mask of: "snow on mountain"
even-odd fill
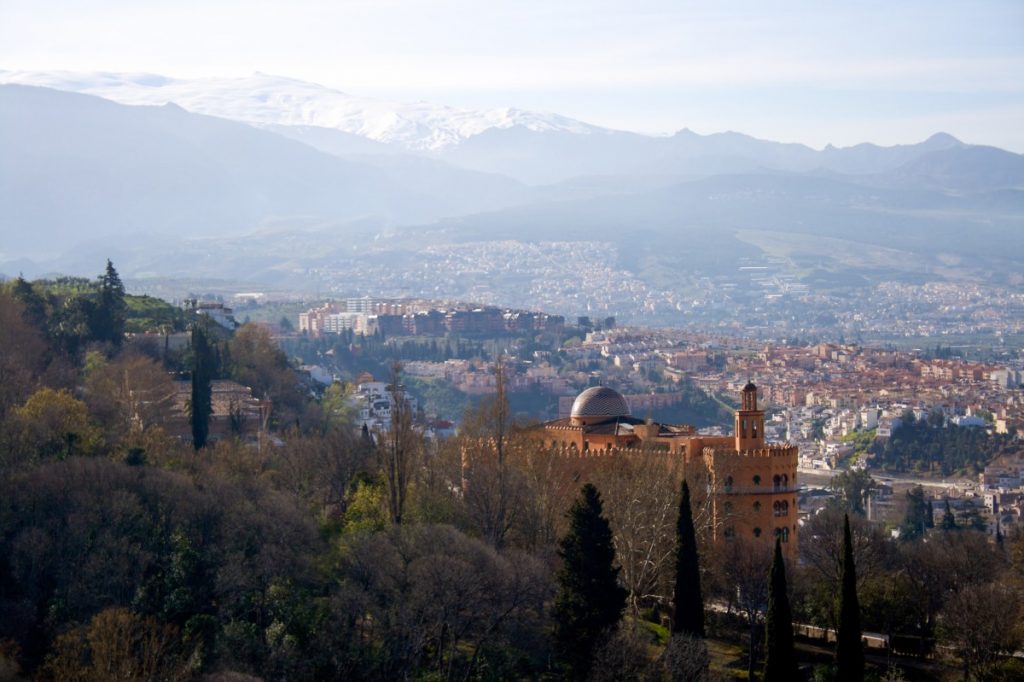
[[[305,81],[258,73],[246,77],[185,80],[144,73],[97,73],[0,71],[0,82],[39,86],[94,95],[127,105],[159,105],[174,103],[188,111],[262,125],[314,126],[334,129],[418,151],[438,151],[492,129],[524,128],[536,132],[560,131],[581,134],[590,134],[604,129],[556,114],[536,113],[510,108],[475,111],[423,102],[403,103],[355,96]]]

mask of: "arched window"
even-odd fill
[[[777,501],[773,503],[773,515],[777,517],[781,515],[780,512],[780,503]]]
[[[727,501],[723,503],[723,512],[726,514],[731,514],[733,510],[733,506],[732,502]]]
[[[789,536],[789,527],[781,527],[775,529],[775,536],[780,538],[781,542],[788,542]]]
[[[760,511],[760,510],[762,506],[760,501],[755,501],[753,504],[753,508],[755,512]]]
[[[753,530],[753,534],[755,538],[759,538],[761,536],[762,532],[761,528],[757,527],[756,526]]]
[[[789,482],[789,478],[787,474],[783,474],[782,478],[783,480],[783,485],[788,488]]]
[[[776,492],[780,490],[782,485],[782,477],[777,474],[773,478],[773,488]]]
[[[735,535],[735,531],[733,527],[726,527],[723,531],[723,536],[728,539],[732,539]]]
[[[761,482],[761,477],[758,475],[754,475],[753,478],[753,483],[755,486],[759,486]]]
[[[724,479],[724,486],[725,492],[731,492],[733,487],[733,477],[730,475]]]

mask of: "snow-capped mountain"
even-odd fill
[[[174,103],[188,111],[262,125],[310,126],[333,129],[417,151],[439,151],[489,130],[519,128],[537,132],[564,132],[587,134],[603,129],[556,114],[537,113],[511,108],[476,111],[423,102],[405,103],[355,96],[305,81],[258,73],[246,77],[185,80],[144,73],[94,73],[11,71],[0,71],[0,82],[44,87],[93,95],[128,105],[159,105]]]

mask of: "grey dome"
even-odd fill
[[[571,417],[604,417],[609,418],[630,416],[630,410],[623,396],[616,391],[606,387],[593,387],[584,391],[575,399],[571,411]]]

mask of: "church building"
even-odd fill
[[[633,417],[626,401],[618,392],[606,387],[589,388],[576,397],[569,417],[544,423],[533,434],[546,445],[579,457],[604,457],[627,456],[637,452],[660,453],[682,465],[680,469],[690,481],[706,481],[707,485],[692,488],[696,501],[706,502],[704,495],[710,495],[712,522],[711,538],[716,542],[738,538],[771,545],[778,536],[787,556],[796,556],[798,447],[787,444],[768,444],[764,435],[764,411],[758,408],[756,385],[749,383],[742,389],[740,409],[736,410],[733,436],[709,436],[698,434],[693,426],[663,424]]]

